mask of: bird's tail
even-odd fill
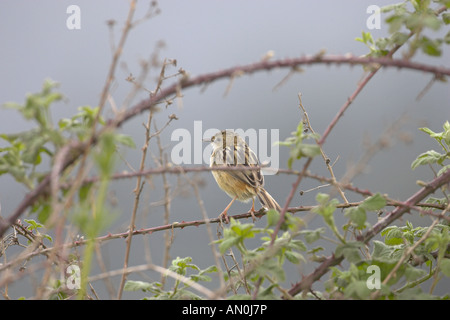
[[[261,188],[258,191],[257,195],[263,207],[267,208],[268,209],[274,209],[278,211],[279,213],[282,210],[280,206],[274,199],[265,189]]]

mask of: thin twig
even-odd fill
[[[207,231],[210,241],[211,245],[210,245],[215,263],[217,267],[220,285],[222,288],[226,286],[223,277],[223,272],[221,266],[220,268],[220,263],[219,259],[220,255],[215,246],[213,242],[215,240],[211,229],[211,225],[208,218],[208,215],[205,208],[204,203],[200,196],[200,191],[199,193],[198,185],[193,180],[189,179],[185,175],[185,177],[192,187],[202,214],[203,218],[206,223],[205,223]]]
[[[317,138],[316,137],[316,142],[319,147],[321,154],[327,168],[330,173],[331,179],[331,183],[338,191],[345,203],[349,203],[344,193],[337,182],[334,172],[331,165],[330,164],[330,160],[323,150],[323,146],[319,143],[319,139]],[[305,121],[306,121],[307,126],[311,132],[315,135],[316,134],[311,125],[307,112],[302,103],[301,97],[301,93],[298,94],[299,101],[299,105],[303,112]]]
[[[135,227],[135,223],[140,196],[145,181],[141,183],[141,177],[137,177],[136,186],[134,190],[135,195],[131,217],[129,227],[126,250],[125,252],[124,265],[123,269],[126,270],[128,266],[129,254],[130,256],[132,238]],[[142,148],[142,153],[141,157],[139,170],[142,171],[145,166],[145,162],[147,154],[147,150],[149,145],[150,135],[150,127],[153,116],[153,111],[150,111],[148,117],[147,124],[143,127],[145,127],[145,140],[144,145]],[[121,299],[126,279],[127,274],[124,272],[122,276],[118,291],[117,298],[119,300]]]
[[[383,229],[393,222],[401,217],[405,213],[409,211],[409,206],[414,206],[430,194],[434,193],[437,189],[446,184],[450,183],[450,170],[447,171],[427,184],[413,195],[405,202],[406,206],[397,207],[392,211],[387,214],[385,218],[379,221],[362,235],[356,239],[366,244],[369,241]],[[298,283],[292,286],[289,292],[293,297],[298,293],[304,290],[309,290],[314,282],[320,279],[328,271],[331,266],[335,266],[342,262],[343,256],[336,257],[334,254],[325,259],[313,272],[306,276]]]
[[[75,143],[71,149],[71,157],[66,160],[61,169],[62,171],[79,159],[91,146],[97,142],[99,136],[106,131],[119,127],[128,120],[145,111],[155,107],[159,102],[183,89],[201,85],[224,78],[230,77],[236,70],[241,70],[246,74],[251,74],[255,72],[264,70],[268,71],[277,68],[291,67],[302,65],[325,64],[347,64],[352,65],[356,64],[365,65],[376,64],[387,67],[403,68],[430,73],[441,76],[450,76],[450,70],[442,67],[436,67],[410,61],[398,60],[387,58],[375,58],[344,56],[313,56],[271,61],[265,61],[202,75],[193,78],[183,77],[181,81],[167,87],[148,99],[142,101],[126,111],[118,115],[113,119],[107,121],[107,125],[97,133],[90,141]],[[47,175],[36,188],[26,195],[24,199],[9,217],[4,221],[0,222],[0,235],[3,235],[7,228],[15,222],[23,213],[23,212],[39,198],[49,184],[50,179]],[[320,142],[322,145],[329,133],[348,106],[354,99],[371,77],[365,79],[336,116],[321,138]]]
[[[171,202],[170,191],[170,185],[167,178],[167,175],[163,173],[162,175],[164,194],[164,217],[163,224],[169,224],[170,214],[170,206]],[[170,235],[171,231],[167,229],[164,235],[165,243],[164,247],[163,262],[162,267],[167,269],[169,262],[170,256],[169,254],[173,239]],[[161,166],[166,166],[167,162],[161,142],[160,135],[156,135],[156,139],[159,151],[159,156],[160,156],[159,160]],[[161,279],[162,288],[164,288],[165,278],[162,274]],[[155,122],[154,126],[157,133],[158,131],[157,126]]]
[[[184,276],[165,268],[152,264],[137,265],[139,266],[128,267],[125,269],[121,268],[121,269],[111,271],[93,276],[88,277],[89,282],[93,282],[102,279],[121,275],[125,273],[127,274],[149,270],[153,270],[163,275],[171,277],[186,284],[201,293],[204,294],[207,299],[218,299],[217,294],[205,287]]]

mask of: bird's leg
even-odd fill
[[[236,197],[234,197],[228,205],[222,212],[218,217],[220,220],[221,221],[222,221],[224,217],[226,223],[227,223],[228,225],[229,221],[227,213],[228,210],[236,199],[238,198]]]
[[[257,221],[256,220],[256,215],[255,217],[254,212],[256,212],[254,207],[255,203],[255,198],[253,198],[252,201],[252,206],[249,212],[251,214],[253,222]]]

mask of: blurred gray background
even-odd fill
[[[149,59],[160,41],[165,42],[158,57],[177,60],[177,68],[169,68],[165,74],[173,74],[181,67],[193,76],[259,61],[269,50],[273,50],[275,59],[315,54],[323,50],[330,54],[364,55],[369,51],[363,44],[354,40],[363,31],[369,31],[377,38],[388,34],[383,15],[380,30],[367,30],[368,5],[385,6],[393,1],[239,1],[203,1],[159,0],[161,14],[136,26],[129,34],[111,93],[117,107],[121,106],[133,86],[125,80],[130,73],[137,76],[141,70],[140,61]],[[5,0],[0,2],[0,102],[24,102],[26,92],[39,92],[45,77],[58,81],[65,100],[53,106],[52,113],[54,121],[76,114],[78,106],[98,104],[112,56],[109,30],[105,21],[115,20],[114,39],[117,44],[128,10],[128,1],[19,1]],[[350,107],[327,140],[324,150],[332,161],[338,179],[364,155],[368,141],[375,142],[387,128],[404,116],[405,120],[393,136],[389,136],[390,147],[376,154],[365,169],[353,182],[358,187],[388,194],[392,198],[404,200],[418,189],[414,181],[432,179],[432,172],[424,167],[411,172],[410,165],[417,155],[438,146],[417,128],[425,125],[438,133],[449,116],[449,84],[436,82],[421,100],[417,100],[417,94],[431,81],[431,75],[418,72],[391,68],[379,71]],[[229,93],[224,96],[229,80],[216,81],[205,88],[192,88],[183,91],[182,107],[175,104],[157,114],[155,119],[159,128],[166,123],[168,115],[175,113],[179,119],[166,128],[162,137],[167,153],[177,143],[170,140],[171,132],[179,127],[193,132],[194,121],[202,121],[203,129],[278,129],[282,141],[297,127],[302,115],[298,107],[298,93],[302,92],[302,100],[314,129],[321,134],[365,74],[361,67],[315,65],[304,68],[304,72],[295,74],[282,86],[273,89],[289,73],[287,69],[260,72],[236,79]],[[170,258],[190,256],[202,270],[213,263],[206,227],[202,226],[175,230]],[[152,205],[163,199],[162,179],[156,175],[151,186],[147,183],[141,197],[137,228],[162,225],[164,207]],[[131,213],[135,180],[115,182],[110,189],[116,198],[116,212],[120,213],[113,225],[103,234],[126,231]],[[218,188],[211,174],[206,172],[195,176],[205,182],[200,194],[209,217],[216,217],[230,201],[229,197]],[[152,262],[161,264],[164,240],[162,232],[134,238],[130,266],[147,262],[143,241],[149,243]],[[134,168],[138,168],[144,136],[143,123],[147,121],[147,114],[142,114],[123,125],[121,131],[133,137],[138,148],[126,150],[122,155]],[[191,187],[189,196],[176,195],[171,204],[170,222],[203,219]],[[27,190],[3,174],[0,179],[1,215],[6,218],[17,206]],[[296,177],[282,174],[266,178],[266,188],[282,205]],[[113,240],[103,246],[103,256],[109,270],[122,268],[125,240]],[[0,109],[0,127],[2,133],[12,133],[28,129],[32,124],[23,120],[14,110]],[[77,4],[81,10],[81,30],[69,30],[66,26],[67,6]],[[307,265],[289,266],[287,284],[298,281],[300,273],[307,274],[315,266],[310,261]],[[429,58],[420,54],[414,59],[435,65],[447,65],[450,57],[448,47],[444,47],[442,58]],[[297,193],[290,205],[313,205],[317,190],[301,196]],[[10,287],[10,297],[26,296],[32,294],[26,284],[16,283]],[[318,158],[311,167],[311,171],[328,176],[324,162]],[[139,1],[135,16],[138,20],[146,14],[150,1]],[[153,69],[144,83],[152,91],[160,71]],[[307,190],[321,185],[317,180],[304,179],[299,190]],[[247,212],[249,204],[235,203],[229,213],[234,214]],[[149,272],[144,280],[140,275],[131,275],[128,279],[159,281],[159,275]],[[405,216],[401,224],[407,219],[416,224],[429,225],[430,219]],[[288,149],[280,147],[280,166],[286,168]],[[320,218],[315,218],[308,226],[311,230],[325,225]],[[129,107],[147,97],[147,92],[141,91]],[[140,298],[143,294],[126,292],[124,298]],[[108,298],[101,281],[96,283],[98,291]],[[362,197],[346,192],[349,200],[359,201]],[[177,188],[176,176],[170,176],[172,191]],[[129,170],[121,161],[116,171]],[[106,119],[113,114],[108,104],[105,114]],[[159,154],[153,140],[151,147],[154,154]],[[265,218],[257,222],[258,226],[265,226]],[[302,167],[303,160],[293,166],[298,169]],[[155,165],[148,156],[148,167]],[[377,217],[370,217],[369,222],[374,223]]]

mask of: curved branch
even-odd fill
[[[377,223],[371,228],[356,240],[366,243],[382,230],[384,228],[410,210],[410,206],[413,206],[417,204],[427,196],[433,193],[442,186],[450,183],[450,170],[447,170],[445,173],[431,181],[426,186],[422,188],[413,195],[405,202],[409,206],[404,206],[397,207],[384,218]],[[326,273],[327,273],[330,267],[337,265],[343,261],[343,256],[336,257],[334,254],[324,260],[313,272],[305,277],[299,282],[291,287],[289,294],[293,296],[304,290],[310,290],[313,283],[321,278]]]
[[[157,103],[174,94],[177,94],[182,89],[210,83],[223,78],[228,78],[243,74],[251,74],[258,71],[269,71],[276,68],[295,68],[302,65],[326,64],[369,65],[380,66],[408,69],[425,72],[433,74],[437,77],[450,76],[450,69],[442,67],[437,67],[405,60],[386,58],[357,57],[349,55],[342,56],[336,55],[326,55],[318,54],[318,55],[284,59],[271,61],[263,61],[243,66],[239,66],[190,78],[185,76],[179,81],[160,91],[148,99],[142,101],[130,109],[120,114],[115,118],[108,121],[106,126],[95,134],[89,142],[73,142],[69,152],[70,156],[63,162],[58,172],[52,172],[55,174],[59,174],[78,159],[85,149],[93,145],[97,142],[99,136],[106,131],[119,127],[126,121],[143,112],[155,107]],[[0,236],[23,214],[28,207],[35,203],[40,196],[47,191],[50,183],[50,175],[47,175],[36,188],[26,195],[24,199],[10,216],[5,220],[0,220]]]
[[[250,74],[260,71],[268,71],[278,68],[295,68],[304,65],[327,64],[334,64],[339,65],[343,64],[350,65],[372,65],[375,67],[383,66],[420,71],[433,74],[437,77],[450,76],[450,69],[442,67],[432,66],[407,60],[395,59],[384,57],[380,58],[364,57],[358,57],[350,55],[319,55],[283,59],[271,61],[263,61],[247,65],[234,67],[190,78],[186,77],[175,83],[151,97],[142,101],[135,106],[124,113],[114,122],[116,126],[120,126],[125,121],[153,107],[159,102],[165,98],[179,92],[179,90],[212,82],[220,79],[233,77],[237,75]]]

